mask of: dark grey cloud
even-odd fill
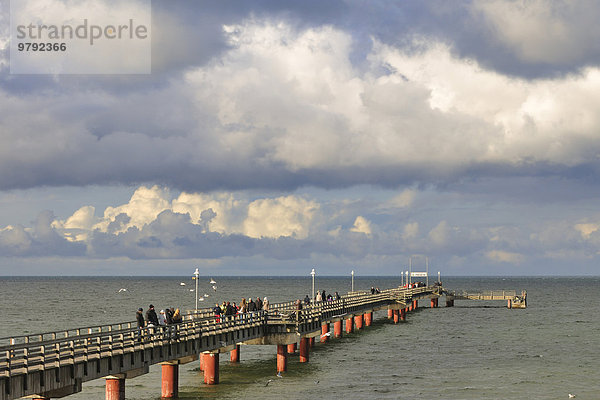
[[[10,256],[27,257],[53,256],[74,257],[85,255],[86,249],[85,243],[77,242],[71,242],[61,235],[52,227],[52,222],[56,219],[51,211],[42,211],[34,222],[33,227],[28,229],[20,225],[5,228],[0,231],[0,250],[5,258]]]
[[[340,188],[369,184],[390,188],[408,185],[460,186],[463,181],[502,177],[557,177],[589,184],[597,181],[599,144],[593,137],[596,127],[547,133],[533,122],[516,135],[541,137],[537,143],[522,151],[520,143],[492,160],[479,157],[491,147],[505,145],[502,130],[480,115],[435,109],[430,104],[431,88],[406,78],[402,65],[391,66],[387,59],[378,64],[367,56],[373,51],[373,39],[401,52],[417,52],[415,36],[447,44],[454,55],[474,60],[490,70],[522,77],[522,86],[540,79],[597,64],[596,29],[584,29],[599,7],[585,2],[546,4],[549,16],[534,10],[531,18],[565,24],[565,41],[553,57],[540,61],[506,39],[519,38],[520,32],[501,32],[495,25],[510,8],[510,3],[466,1],[454,2],[337,1],[327,2],[200,2],[153,2],[154,73],[149,76],[9,76],[6,65],[0,73],[0,149],[0,190],[46,186],[157,183],[188,191],[255,189],[291,190],[304,186]],[[287,50],[312,27],[320,38],[330,35],[329,50],[317,48],[314,64],[325,68],[314,76],[316,94],[298,90],[301,74],[276,76],[269,69],[269,58],[256,49],[237,52],[223,32],[223,24],[242,24],[254,20],[257,25],[285,23],[293,33],[274,39],[278,51]],[[358,93],[364,109],[369,109],[372,124],[358,129],[352,127],[353,112],[336,109],[326,112],[320,106],[336,96],[343,98],[349,85],[355,81],[371,86]],[[545,136],[566,152],[564,156],[545,159],[541,149]],[[570,53],[564,49],[572,42],[585,43],[586,51]],[[328,69],[335,71],[327,85],[319,86],[318,78]],[[370,79],[404,77],[403,82],[384,85]],[[412,148],[422,159],[413,160],[400,149]],[[229,87],[242,74],[249,74],[241,86]],[[379,143],[393,143],[399,150],[392,156],[387,151],[394,146]],[[207,75],[191,82],[193,72]],[[252,37],[243,37],[239,46],[247,45]],[[306,166],[302,162],[313,157],[318,161]],[[350,39],[349,49],[345,49],[345,34]],[[592,100],[586,111],[594,115]],[[585,92],[576,98],[584,104]],[[332,32],[318,31],[331,26]],[[584,15],[584,23],[574,23]]]

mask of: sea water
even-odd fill
[[[517,278],[463,277],[443,277],[444,288],[458,290],[528,290],[528,309],[507,309],[505,302],[455,301],[455,307],[446,308],[442,298],[437,309],[430,309],[428,301],[422,300],[418,311],[407,314],[407,322],[395,325],[388,320],[384,311],[375,313],[373,325],[312,349],[309,363],[299,363],[297,354],[288,357],[288,371],[281,379],[275,376],[276,346],[241,346],[241,363],[230,365],[228,353],[220,355],[220,385],[208,386],[203,384],[197,361],[180,367],[179,397],[185,399],[328,399],[567,399],[570,392],[580,399],[600,399],[600,277],[521,277]],[[137,308],[154,304],[157,310],[167,307],[193,309],[195,303],[194,282],[188,278],[172,277],[141,278],[137,277],[2,277],[0,281],[0,305],[3,309],[0,337],[4,337],[129,321],[133,321]],[[225,300],[239,302],[242,297],[268,297],[271,302],[296,300],[312,293],[311,277],[215,277],[217,290],[213,290],[209,277],[199,279],[199,295],[210,295],[198,305],[208,307]],[[150,367],[151,373],[126,381],[126,399],[160,399],[160,365]],[[355,277],[355,289],[388,288],[400,285],[400,277]],[[350,290],[350,277],[316,277],[316,289],[344,293]],[[82,392],[68,397],[72,400],[85,399],[104,400],[104,379],[84,383]]]

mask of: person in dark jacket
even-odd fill
[[[138,328],[142,328],[145,326],[145,322],[142,308],[139,308],[137,312],[136,313],[137,326]]]
[[[248,310],[249,312],[253,312],[257,311],[256,303],[250,298],[250,302],[248,304]]]
[[[263,301],[259,298],[261,297],[257,297],[255,304],[256,304],[257,311],[261,311],[263,308]]]
[[[221,310],[221,308],[218,303],[217,303],[215,307],[213,308],[213,312],[215,317],[215,321],[218,323],[220,322]]]
[[[307,305],[311,304],[310,303],[310,298],[307,294],[306,297],[304,299],[304,303]]]
[[[141,309],[140,307],[136,313],[136,318],[138,330],[137,333],[137,339],[140,343],[142,340],[142,331],[144,327],[145,323],[144,318],[143,311],[142,307]]]
[[[225,313],[226,316],[234,315],[235,313],[233,307],[230,303],[231,302],[227,302],[226,304]]]
[[[173,312],[171,309],[167,308],[165,311],[165,321],[167,325],[171,325],[173,322]]]
[[[146,319],[148,326],[152,325],[157,326],[159,325],[158,321],[158,317],[152,304],[150,304],[148,309],[146,313]]]
[[[336,291],[334,295],[334,299],[336,300],[340,300],[341,298],[341,297],[337,291]]]

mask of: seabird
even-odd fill
[[[215,284],[218,282],[214,281],[215,280],[211,278],[210,284],[214,285]]]
[[[568,396],[570,398],[575,398],[576,396],[576,395],[569,393]]]
[[[182,283],[181,281],[180,286],[185,286],[186,285],[183,281]]]
[[[269,385],[269,383],[273,381],[274,380],[270,379],[266,382],[265,387]]]
[[[280,371],[279,371],[276,376],[279,378],[283,378],[283,377]]]
[[[120,288],[118,292],[121,293],[119,292],[124,292],[128,290],[125,288]]]
[[[217,290],[217,286],[215,285],[212,286],[212,287],[215,292]]]

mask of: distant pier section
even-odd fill
[[[518,295],[516,291],[494,290],[495,291],[471,292],[462,292],[446,291],[447,301],[460,300],[466,300],[505,301],[507,302],[507,308],[511,309],[514,308],[520,308],[522,309],[527,307],[527,293],[525,289]]]

